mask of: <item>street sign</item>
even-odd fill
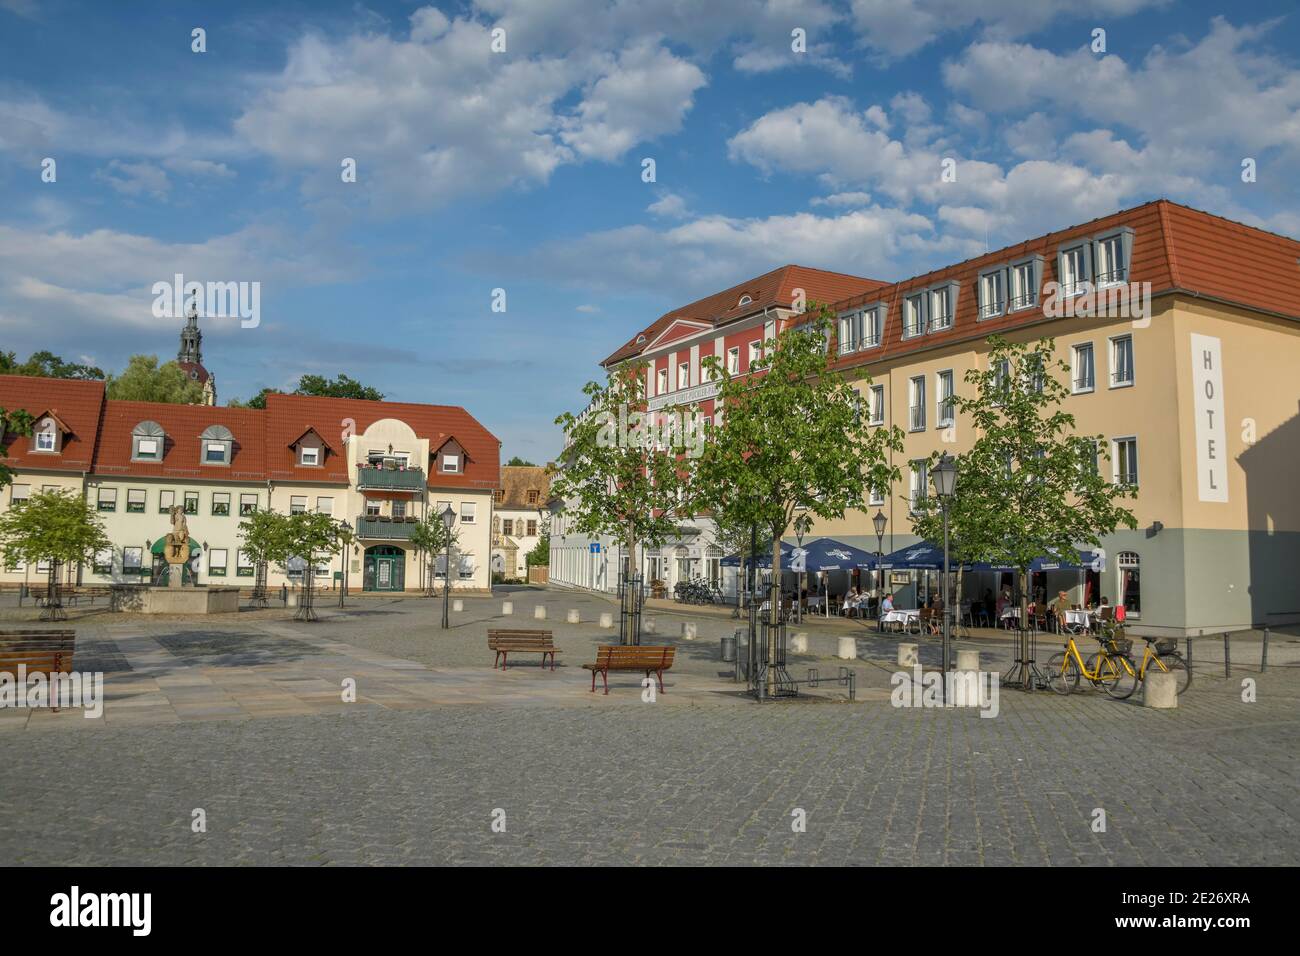
[[[592,542],[589,547],[590,553],[596,554],[601,552],[601,546],[599,542]]]

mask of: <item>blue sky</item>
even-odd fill
[[[0,0],[0,348],[25,354],[40,347],[116,370],[132,352],[174,355],[179,320],[153,317],[151,286],[181,271],[188,279],[261,282],[261,325],[207,320],[204,353],[224,401],[264,386],[290,387],[302,373],[349,374],[399,400],[463,404],[503,440],[505,454],[546,461],[560,446],[553,416],[578,405],[599,360],[664,311],[790,261],[893,280],[1162,195],[1288,235],[1300,235],[1300,14],[1282,0],[1230,5],[1162,0],[690,0],[628,2],[487,0],[476,3],[79,3],[61,0]],[[357,183],[341,182],[342,159],[357,160]],[[940,181],[942,159],[956,159],[957,182]],[[191,52],[193,28],[206,30],[207,53]],[[1256,160],[1256,182],[1241,182],[1242,159]],[[42,182],[41,161],[56,159],[57,181]],[[657,182],[642,182],[643,158],[655,159]],[[793,29],[806,31],[807,52],[791,51]],[[506,312],[491,311],[494,288],[506,290]],[[505,53],[489,49],[495,28],[505,30]],[[1105,53],[1090,50],[1095,28],[1105,29]]]

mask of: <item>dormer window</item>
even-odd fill
[[[56,450],[57,444],[57,433],[55,428],[52,423],[48,423],[47,427],[35,433],[36,445],[36,451],[47,452],[52,452]]]
[[[443,454],[441,461],[441,471],[444,473],[460,473],[460,456],[452,454]]]
[[[305,466],[320,466],[320,449],[316,447],[300,446],[299,451],[299,464]]]
[[[202,452],[202,463],[206,465],[230,465],[234,441],[232,433],[225,426],[213,425],[204,431],[200,437]]]
[[[140,462],[156,462],[162,460],[165,446],[165,433],[160,425],[155,422],[147,420],[139,423],[132,431],[132,460]]]
[[[41,415],[36,416],[31,439],[31,450],[36,453],[56,454],[60,453],[64,437],[71,434],[71,430],[57,415],[53,410],[48,410]]]
[[[295,452],[296,465],[306,467],[321,467],[328,452],[334,451],[314,428],[310,427],[288,446]]]
[[[738,304],[741,307],[752,304],[753,301],[752,297],[746,294],[741,297]]]

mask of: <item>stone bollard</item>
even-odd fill
[[[803,654],[808,652],[808,636],[806,632],[798,632],[792,636],[790,643],[790,652],[795,653]]]
[[[543,605],[539,605],[534,607],[534,618],[538,620],[545,620],[547,616],[546,607]]]
[[[576,624],[580,623],[580,613],[578,609],[571,609],[567,611],[566,622],[570,624]]]
[[[1168,709],[1177,707],[1177,677],[1175,673],[1148,670],[1143,683],[1143,705],[1147,707]]]
[[[513,616],[513,601],[502,601],[502,608],[501,612],[503,616]]]
[[[838,643],[836,657],[840,659],[851,660],[857,658],[857,651],[856,638],[852,637],[838,637]]]
[[[454,599],[452,602],[452,611],[457,612],[463,612],[464,608],[464,604],[462,599]]]
[[[681,637],[685,640],[694,640],[697,636],[697,624],[694,622],[683,622],[681,626]]]
[[[978,650],[966,649],[959,649],[956,653],[956,670],[960,672],[978,672],[980,668],[980,653]]]
[[[644,619],[643,626],[644,631],[649,634],[656,634],[658,629],[656,618],[649,617]]]
[[[601,628],[608,629],[612,628],[613,624],[613,616],[611,612],[601,612],[599,622]]]
[[[918,665],[919,661],[918,652],[918,644],[914,643],[910,643],[900,642],[897,646],[897,666],[901,668],[912,668]]]

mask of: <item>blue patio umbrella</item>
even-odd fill
[[[883,567],[898,570],[942,570],[944,565],[944,552],[942,547],[926,540],[910,546],[899,549],[883,557],[880,562]],[[956,570],[961,562],[950,550],[949,564],[950,570]]]
[[[806,570],[810,572],[862,569],[874,569],[876,565],[875,555],[863,550],[828,537],[824,537],[809,543],[805,548]]]
[[[754,563],[757,568],[770,569],[772,564],[770,546],[763,547],[763,553],[758,555]],[[789,561],[794,547],[786,542],[781,541],[781,561],[783,568],[788,569]],[[738,567],[741,563],[739,555],[730,555],[721,559],[720,565],[727,567]]]
[[[1104,571],[1106,567],[1106,556],[1104,550],[1079,550],[1080,559],[1078,563],[1070,562],[1054,555],[1039,556],[1032,561],[1029,568],[1030,572],[1058,571]],[[1013,571],[1017,569],[1005,563],[991,562],[978,562],[971,566],[973,570],[990,571]]]

